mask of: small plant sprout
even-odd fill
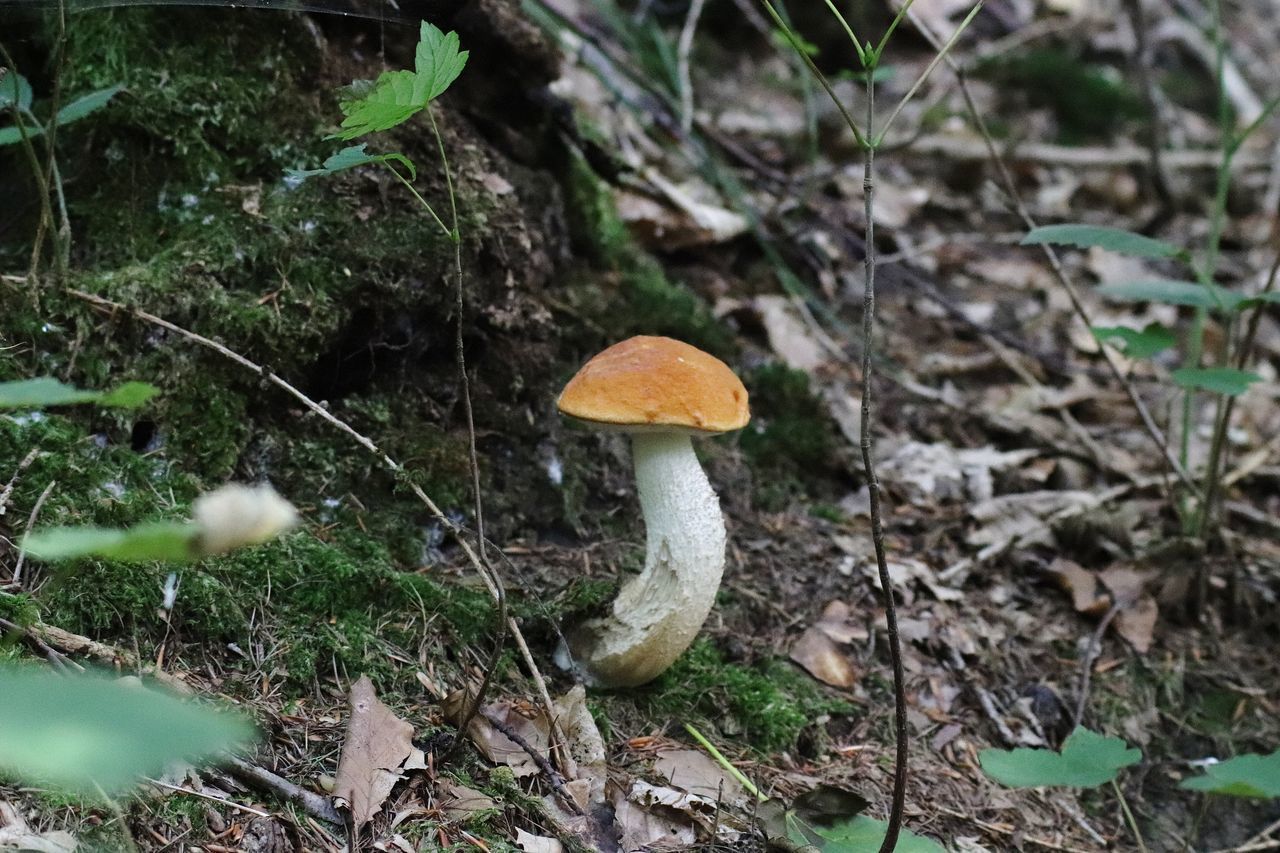
[[[194,521],[189,523],[166,521],[145,523],[128,529],[89,527],[64,527],[35,531],[24,538],[22,548],[33,557],[50,562],[93,556],[124,561],[161,561],[183,563],[226,552],[237,548],[264,543],[294,527],[299,520],[295,508],[266,484],[254,486],[227,484],[196,499],[193,505]]]
[[[746,388],[723,362],[687,344],[667,338],[638,336],[609,347],[586,363],[565,388],[558,401],[560,411],[597,429],[626,432],[632,437],[637,488],[646,527],[647,549],[643,572],[623,585],[608,614],[577,626],[568,633],[569,651],[588,677],[602,686],[623,687],[646,683],[665,671],[693,641],[714,604],[724,567],[726,535],[719,502],[693,450],[691,437],[741,429],[750,420]]]

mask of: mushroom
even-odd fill
[[[713,606],[724,567],[726,534],[718,499],[695,454],[690,437],[741,429],[749,420],[747,392],[740,380],[722,361],[686,343],[663,337],[637,336],[609,347],[587,362],[565,387],[558,401],[559,411],[599,429],[630,433],[638,493],[646,529],[647,547],[643,571],[622,586],[608,614],[583,623],[567,632],[568,652],[590,682],[609,687],[634,686],[648,682],[666,670],[693,641]]]

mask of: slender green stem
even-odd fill
[[[769,798],[762,794],[756,785],[737,768],[697,729],[689,723],[685,723],[684,727],[689,734],[736,780],[753,796],[760,802],[765,802]]]
[[[486,692],[506,643],[509,623],[507,598],[503,581],[488,556],[473,409],[465,357],[464,337],[465,307],[464,296],[465,278],[462,260],[462,243],[456,193],[443,139],[429,104],[426,111],[441,159],[449,199],[452,228],[444,228],[453,243],[456,281],[455,294],[455,357],[468,436],[468,448],[479,561],[493,586],[498,612],[497,634],[484,670],[484,675],[471,701],[465,703],[456,735],[445,760],[451,760],[460,748],[472,720],[483,705]]]
[[[825,76],[808,55],[795,33],[781,17],[769,0],[761,0],[776,25],[780,28],[796,52],[800,56],[811,73],[824,88],[854,136],[856,143],[864,149],[869,143],[849,113]]]
[[[453,230],[443,222],[432,206],[421,196],[411,182],[406,178],[388,161],[382,161],[383,166],[389,170],[413,196],[429,214],[439,226],[446,236],[453,239]]]
[[[918,90],[948,54],[965,30],[973,20],[984,4],[980,0],[971,9],[952,35],[937,53],[909,90],[897,104],[875,139],[874,145],[878,147],[884,140],[889,129],[906,105],[914,96]],[[872,129],[868,128],[869,135]]]
[[[843,15],[834,4],[833,0],[824,0],[828,8],[844,29],[858,56],[862,67],[866,69],[869,64],[870,57],[853,31],[852,28]]]
[[[907,16],[915,0],[907,0],[902,5],[886,30],[872,54],[873,60],[872,64],[878,65],[881,56],[887,44],[899,25]]]
[[[1111,784],[1121,806],[1122,812],[1129,827],[1134,836],[1135,842],[1141,853],[1147,853],[1147,849],[1135,818],[1120,787],[1114,778],[1112,779]]]
[[[40,196],[41,212],[33,244],[28,276],[33,280],[39,269],[46,228],[52,228],[53,214],[48,189],[48,184],[34,146],[21,110],[16,97],[10,106],[14,122],[21,138],[21,146],[28,161],[28,165]],[[0,56],[4,61],[9,74],[16,80],[19,75],[15,62],[5,46],[0,43]]]

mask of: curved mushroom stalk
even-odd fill
[[[639,431],[633,435],[633,456],[639,496],[646,526],[647,550],[643,572],[623,585],[607,616],[591,620],[573,630],[568,640],[578,662],[599,685],[618,687],[632,686],[648,682],[669,667],[692,643],[714,604],[724,566],[726,534],[718,500],[694,452],[689,434]]]

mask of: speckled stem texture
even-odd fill
[[[695,455],[689,434],[633,434],[633,454],[639,497],[646,524],[647,550],[644,571],[622,587],[608,616],[592,620],[573,632],[571,640],[579,664],[602,686],[632,686],[648,682],[667,669],[693,641],[713,606],[724,567],[726,532],[718,500]]]

